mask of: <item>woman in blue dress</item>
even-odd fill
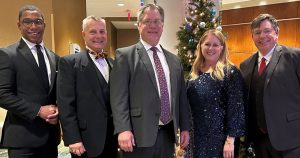
[[[197,56],[191,70],[190,78],[188,82],[187,93],[192,112],[193,130],[192,150],[194,158],[233,158],[239,156],[234,151],[238,149],[235,145],[239,138],[245,134],[245,123],[244,100],[244,88],[243,79],[240,72],[227,58],[227,53],[228,53],[224,35],[220,31],[214,30],[208,30],[202,36],[197,47],[196,54]]]

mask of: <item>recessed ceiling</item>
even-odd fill
[[[118,29],[137,29],[136,22],[130,21],[111,21],[114,26]]]
[[[87,15],[95,15],[101,17],[128,17],[129,12],[131,17],[136,17],[136,14],[139,9],[141,5],[142,4],[140,4],[142,0],[86,0],[86,5]],[[300,1],[298,0],[220,0],[222,3],[221,10],[225,10],[241,8],[249,7],[254,6],[265,5],[279,3],[289,2],[296,1]],[[113,21],[114,26],[118,29],[132,29],[136,28],[133,24],[136,22],[132,21]],[[149,3],[153,3],[153,0],[143,0],[145,4]],[[124,6],[118,6],[119,2],[124,4]],[[160,0],[156,0],[158,4]],[[171,4],[171,2],[173,0],[169,0]],[[219,0],[215,0],[213,1],[217,1]]]

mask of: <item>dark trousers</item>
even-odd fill
[[[271,143],[267,133],[260,133],[256,141],[254,141],[255,153],[257,158],[300,158],[300,146],[296,148],[288,150],[283,151],[279,151],[274,148],[273,147]]]
[[[154,146],[150,147],[134,147],[133,152],[123,152],[122,150],[121,157],[124,158],[173,158],[174,156],[174,150],[175,136],[174,134],[173,123],[171,122],[164,126],[160,126],[158,132],[157,138],[155,143]]]
[[[102,153],[99,155],[95,157],[88,157],[86,151],[83,155],[79,156],[72,154],[71,155],[72,158],[117,158],[117,146],[116,144],[111,142],[107,142],[105,145],[105,146]]]
[[[117,135],[114,135],[113,132],[113,122],[112,118],[108,120],[107,133],[106,139],[105,142],[104,148],[101,154],[95,157],[88,157],[87,154],[88,151],[83,154],[84,155],[79,156],[72,154],[71,153],[72,158],[117,158],[118,150],[118,144]]]
[[[37,148],[8,148],[8,157],[11,158],[57,158],[58,156],[57,145],[53,143],[49,143],[44,146]]]

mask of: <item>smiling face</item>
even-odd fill
[[[207,64],[211,65],[215,65],[219,59],[220,56],[223,51],[223,46],[221,44],[220,40],[214,35],[210,33],[210,35],[209,33],[201,44],[201,54],[202,54],[204,58],[204,62]]]
[[[255,44],[259,51],[264,55],[265,55],[274,47],[277,42],[278,38],[278,32],[277,30],[276,32],[271,23],[267,18],[266,20],[262,21],[259,26],[258,28],[254,28],[252,31],[252,37]]]
[[[86,26],[82,32],[82,35],[84,39],[86,46],[93,51],[97,52],[98,53],[102,52],[106,45],[107,41],[107,33],[105,23],[101,21],[97,21],[92,19],[89,19],[86,24]]]
[[[152,9],[148,8],[146,9],[145,9],[144,13],[143,13],[141,21],[138,22],[138,29],[142,40],[146,42],[152,46],[156,46],[159,42],[161,35],[163,31],[163,25],[162,18],[158,10],[156,9]]]
[[[38,11],[34,10],[35,11],[28,10],[24,12],[20,18],[17,24],[19,29],[21,32],[22,36],[30,42],[38,44],[42,42],[45,28],[45,24],[42,15]]]

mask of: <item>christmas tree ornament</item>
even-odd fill
[[[200,28],[205,28],[206,24],[205,22],[200,22],[199,25]]]
[[[186,23],[185,28],[185,29],[187,32],[191,32],[192,28],[190,24],[188,23]]]
[[[214,7],[217,2],[213,0],[184,0],[185,8],[186,6],[184,23],[179,27],[179,31],[176,33],[179,43],[175,46],[178,50],[178,57],[181,59],[184,71],[189,72],[191,68],[191,64],[193,63],[196,56],[195,51],[200,38],[206,30],[213,29],[217,29],[218,26],[221,26],[221,18],[219,13],[219,9]],[[187,151],[187,154],[192,157],[194,157],[190,155],[190,151]]]
[[[210,12],[212,16],[215,16],[216,14],[216,10],[214,9],[213,8]]]
[[[221,31],[222,31],[222,26],[218,26],[217,25],[216,30]]]
[[[190,44],[188,45],[193,45],[194,43],[194,39],[192,38],[190,38],[188,42]]]

